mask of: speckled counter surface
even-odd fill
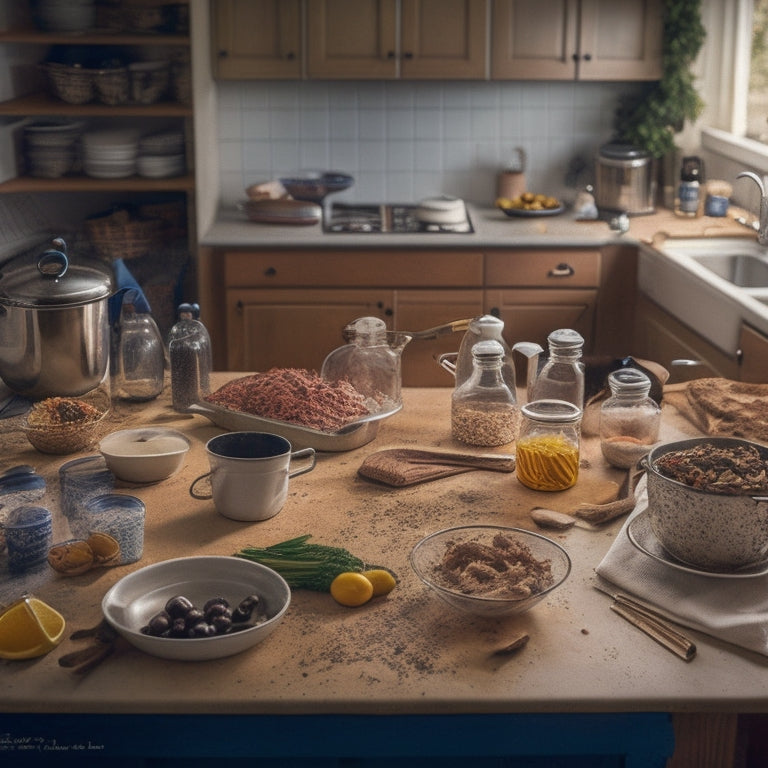
[[[630,217],[630,230],[622,235],[612,230],[606,221],[577,221],[571,210],[559,215],[534,218],[508,217],[499,209],[469,204],[468,209],[475,232],[467,234],[378,234],[324,233],[321,224],[290,226],[249,222],[234,206],[222,206],[213,225],[201,238],[201,245],[213,247],[295,248],[341,249],[358,248],[441,248],[452,249],[514,247],[595,247],[618,242],[650,242],[657,233],[685,237],[730,236],[754,237],[755,233],[732,219],[733,215],[745,215],[740,209],[731,209],[729,217],[680,218],[670,211],[660,209],[656,214]]]
[[[83,678],[58,666],[58,657],[80,646],[69,638],[43,658],[20,662],[0,662],[0,712],[57,713],[365,714],[694,711],[768,710],[766,659],[693,633],[700,652],[692,663],[682,662],[609,611],[609,598],[593,588],[594,570],[620,528],[621,520],[595,531],[578,527],[553,535],[571,554],[574,570],[564,586],[524,616],[482,621],[452,612],[420,583],[408,566],[408,552],[423,535],[447,526],[471,523],[497,523],[535,528],[527,513],[534,504],[567,510],[580,501],[611,497],[622,474],[605,466],[594,439],[585,439],[582,456],[588,463],[575,487],[559,495],[540,494],[523,488],[513,475],[477,471],[401,490],[384,487],[358,477],[357,468],[368,453],[392,446],[457,448],[450,436],[449,389],[406,390],[403,410],[382,424],[374,442],[348,453],[320,454],[316,470],[292,480],[286,507],[272,520],[248,525],[218,516],[211,501],[195,501],[187,493],[191,481],[208,468],[203,444],[221,431],[202,416],[179,416],[170,409],[168,394],[147,406],[119,406],[113,417],[113,429],[132,424],[171,425],[185,432],[194,444],[179,475],[154,486],[120,488],[141,497],[147,505],[145,548],[141,562],[69,578],[51,577],[35,584],[34,592],[64,614],[70,632],[99,622],[101,599],[110,586],[127,573],[162,559],[202,554],[228,555],[248,544],[265,545],[310,532],[316,542],[343,545],[364,559],[394,568],[401,580],[395,591],[356,610],[339,606],[326,594],[297,590],[281,626],[262,644],[237,656],[208,662],[171,662],[146,655],[120,641],[113,656]],[[30,449],[22,433],[2,432],[3,464],[30,463],[45,475],[51,489],[46,501],[58,513],[57,467],[69,457],[44,456]],[[696,432],[671,406],[665,407],[663,431],[669,439]],[[492,653],[524,631],[531,642],[518,654],[503,658]],[[9,575],[1,574],[7,591]]]

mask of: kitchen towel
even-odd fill
[[[646,510],[648,505],[647,478],[643,476],[636,489],[636,506],[596,570],[601,580],[600,588],[610,593],[620,591],[639,598],[649,603],[672,621],[761,654],[768,655],[768,574],[747,578],[732,578],[700,575],[665,565],[636,548],[627,536],[627,528],[634,517]]]

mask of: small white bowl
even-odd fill
[[[99,448],[109,468],[115,476],[122,480],[135,483],[149,483],[161,481],[173,475],[181,468],[190,446],[190,440],[178,431],[166,428],[140,428],[113,432],[102,439],[99,444]]]
[[[201,556],[174,559],[156,563],[129,574],[119,581],[107,592],[102,601],[102,611],[108,623],[133,646],[151,655],[174,660],[197,661],[221,658],[239,653],[261,642],[275,630],[290,605],[291,591],[285,580],[275,571],[258,563],[232,556]],[[140,631],[151,618],[162,610],[170,598],[181,595],[188,598],[194,605],[202,607],[210,598],[223,597],[234,607],[251,594],[259,595],[259,610],[267,616],[266,620],[240,631],[203,638],[175,638],[151,636]]]

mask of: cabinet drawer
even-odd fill
[[[448,287],[482,287],[483,269],[483,256],[481,252],[410,250],[330,251],[315,249],[304,251],[223,251],[225,287],[412,287],[417,288]]]
[[[601,252],[596,249],[521,249],[519,250],[492,251],[486,254],[485,283],[487,287],[544,287],[551,288],[598,287],[600,280]]]

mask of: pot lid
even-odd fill
[[[52,308],[83,305],[106,298],[111,294],[111,276],[105,270],[91,266],[70,264],[63,250],[50,249],[39,256],[35,263],[17,268],[10,266],[8,270],[0,272],[0,302],[14,306],[30,308],[40,307]],[[65,246],[62,241],[55,241],[57,245]]]

